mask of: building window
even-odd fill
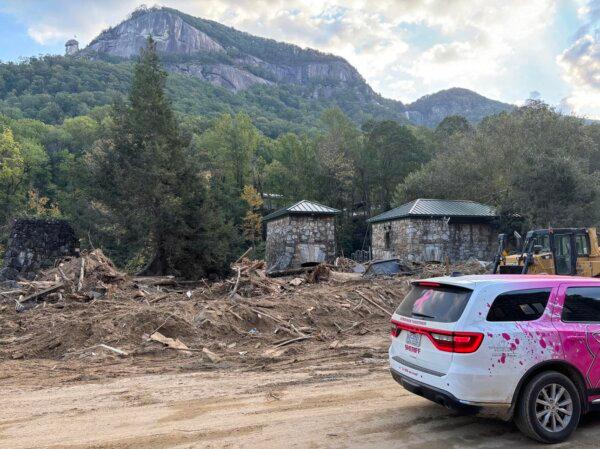
[[[390,231],[389,229],[385,231],[384,238],[384,249],[387,251],[391,250],[392,243],[391,242],[391,229]]]

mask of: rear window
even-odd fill
[[[399,315],[437,322],[454,322],[458,320],[462,314],[467,304],[472,293],[472,290],[458,287],[448,286],[428,286],[414,285],[411,290],[401,303],[396,311]]]
[[[530,321],[537,320],[542,316],[547,304],[552,289],[532,289],[530,290],[523,290],[507,292],[496,297],[488,313],[487,320],[493,322],[507,322]]]

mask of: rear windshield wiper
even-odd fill
[[[414,317],[425,318],[434,318],[436,317],[432,316],[415,312],[412,312],[412,316]]]

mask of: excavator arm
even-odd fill
[[[507,234],[498,234],[498,249],[496,255],[494,259],[494,263],[493,267],[492,274],[496,274],[500,265],[504,258],[508,240]]]

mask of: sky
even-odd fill
[[[529,98],[541,99],[565,112],[600,120],[600,0],[347,0],[343,1],[279,0],[163,0],[159,5],[172,7],[195,16],[214,20],[247,32],[342,56],[355,66],[371,86],[384,96],[409,103],[424,95],[452,87],[465,87],[491,98],[519,105]],[[64,53],[64,42],[75,36],[83,47],[102,30],[118,23],[144,2],[135,0],[0,0],[0,61],[17,61],[30,56]]]

